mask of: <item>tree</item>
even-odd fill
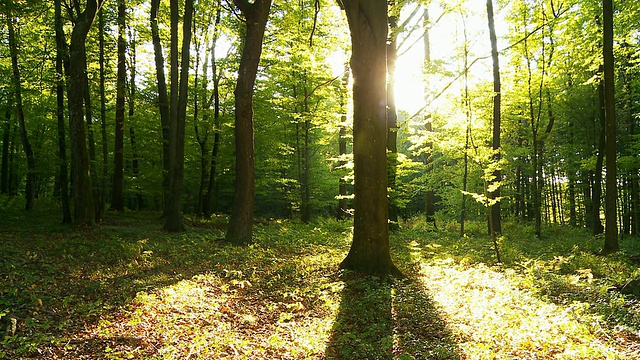
[[[111,205],[111,210],[124,211],[124,124],[125,110],[126,68],[125,64],[126,44],[125,36],[126,22],[126,8],[124,0],[118,0],[117,5],[117,25],[118,29],[117,52],[117,73],[116,96],[115,125],[114,165],[112,198]]]
[[[617,223],[617,186],[616,151],[616,134],[614,68],[613,39],[614,32],[613,25],[613,9],[612,0],[603,0],[603,47],[604,69],[605,126],[606,142],[605,148],[607,173],[605,182],[606,186],[605,201],[605,241],[602,253],[605,254],[613,253],[619,250],[619,246],[617,236],[618,232]]]
[[[89,158],[87,152],[85,129],[85,110],[84,105],[86,81],[86,65],[87,59],[86,42],[87,36],[97,13],[102,4],[96,0],[87,0],[84,12],[79,8],[79,4],[75,2],[76,17],[71,36],[69,49],[68,94],[71,137],[71,148],[73,169],[72,174],[73,179],[74,215],[74,221],[76,225],[95,225],[95,209],[89,167]]]
[[[377,274],[401,274],[391,260],[389,242],[386,153],[386,71],[386,51],[388,20],[386,0],[344,0],[340,2],[346,14],[351,34],[352,44],[351,69],[353,74],[354,120],[353,136],[354,168],[355,181],[354,186],[354,231],[352,244],[349,253],[339,266],[343,268]]]
[[[18,45],[14,27],[14,20],[11,7],[14,5],[10,3],[4,7],[7,12],[7,26],[13,74],[13,82],[14,102],[17,112],[20,131],[21,142],[27,158],[28,173],[26,182],[25,195],[26,199],[25,210],[33,210],[36,194],[36,165],[34,152],[30,141],[28,135],[25,122],[25,116],[22,95],[22,86],[21,75],[18,60]]]
[[[72,222],[69,198],[69,191],[68,166],[66,144],[66,130],[64,112],[65,114],[64,103],[64,75],[63,66],[65,61],[68,61],[67,48],[63,27],[61,0],[55,0],[54,6],[55,10],[56,55],[56,73],[57,77],[56,86],[56,98],[57,106],[56,110],[57,120],[58,142],[58,154],[60,162],[59,174],[60,194],[62,205],[63,217],[62,222],[67,224]]]
[[[163,49],[159,31],[158,19],[157,19],[160,6],[160,0],[151,0],[150,21],[155,64],[158,98],[158,106],[160,115],[162,138],[162,152],[163,156],[162,160],[163,168],[162,172],[163,192],[163,216],[167,217],[168,205],[168,200],[170,196],[169,179],[169,140],[170,128],[169,124],[170,120],[169,100],[165,74]]]
[[[236,151],[235,156],[236,162],[235,166],[236,174],[233,206],[226,237],[229,242],[236,244],[246,244],[251,242],[252,234],[255,192],[255,172],[253,128],[253,90],[262,51],[264,33],[271,6],[271,0],[256,0],[252,2],[245,0],[233,0],[236,6],[244,16],[246,26],[235,94],[235,141]]]
[[[488,23],[490,35],[491,49],[493,68],[493,124],[492,147],[494,154],[494,160],[496,163],[500,161],[500,140],[501,132],[500,128],[501,116],[501,110],[500,106],[501,94],[499,59],[494,21],[493,0],[487,0],[487,9]],[[501,172],[498,166],[493,173],[493,177],[491,186],[492,190],[489,194],[491,199],[498,199],[496,203],[491,206],[491,212],[489,221],[491,234],[500,234],[502,231],[501,226],[500,203],[499,199],[500,193]]]
[[[182,50],[178,53],[178,30],[180,17],[178,0],[171,0],[170,4],[171,22],[171,45],[170,52],[171,64],[170,77],[171,87],[169,107],[169,148],[168,175],[169,189],[164,230],[174,232],[183,230],[182,219],[182,198],[184,179],[184,153],[186,112],[188,92],[190,51],[190,43],[192,34],[193,0],[185,0],[182,28]],[[180,55],[180,65],[178,60]]]

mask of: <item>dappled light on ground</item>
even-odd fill
[[[391,237],[393,257],[408,278],[404,279],[370,277],[337,269],[349,248],[351,234],[350,223],[323,219],[309,225],[282,221],[256,226],[256,244],[240,248],[221,241],[222,232],[218,223],[203,224],[178,235],[161,232],[151,216],[145,220],[120,217],[97,229],[77,232],[15,226],[0,234],[0,321],[16,319],[16,332],[0,339],[0,358],[79,359],[109,358],[114,359],[497,359],[627,359],[640,358],[640,303],[632,296],[621,294],[614,285],[637,274],[638,268],[623,254],[606,258],[594,256],[593,244],[578,233],[560,231],[545,243],[531,241],[525,229],[501,240],[505,264],[494,266],[488,238],[478,233],[460,239],[454,232],[407,225]],[[630,242],[622,244],[635,254]]]

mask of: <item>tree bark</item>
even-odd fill
[[[354,159],[355,191],[354,208],[355,213],[353,241],[349,253],[339,267],[368,273],[402,275],[391,260],[389,242],[386,154],[386,48],[388,23],[386,0],[343,0],[344,6],[350,28],[352,43],[351,65],[354,81],[353,89],[354,99]]]
[[[387,157],[387,172],[389,195],[389,225],[391,230],[399,229],[398,214],[398,210],[396,202],[397,193],[396,188],[397,168],[398,162],[397,139],[398,130],[397,119],[397,113],[395,97],[395,78],[397,54],[397,45],[398,17],[401,9],[398,9],[388,17],[389,27],[390,32],[387,47],[387,71],[388,75],[387,84],[387,148],[388,152]],[[389,0],[389,6],[395,7],[395,0]]]
[[[1,176],[0,185],[0,193],[5,194],[9,194],[9,145],[11,138],[11,113],[12,113],[10,104],[7,102],[6,106],[5,115],[5,119],[3,137],[2,160]]]
[[[162,139],[163,161],[163,216],[166,217],[168,209],[168,200],[170,195],[169,182],[169,128],[170,118],[169,101],[164,64],[164,59],[161,42],[157,17],[161,0],[151,0],[150,21],[152,37],[152,41],[154,49],[154,56],[158,89],[158,105],[161,119]]]
[[[58,77],[56,82],[57,118],[58,146],[58,156],[60,161],[59,176],[60,197],[62,205],[62,223],[69,224],[72,222],[69,195],[69,188],[68,165],[66,145],[66,134],[64,100],[64,80],[65,76],[63,68],[64,62],[68,60],[67,47],[63,27],[61,0],[55,0],[55,21],[56,43],[56,73]]]
[[[140,157],[138,151],[138,146],[136,134],[136,122],[134,118],[137,92],[136,77],[137,73],[136,32],[129,26],[130,34],[130,43],[129,47],[130,51],[129,88],[128,97],[128,107],[129,133],[131,146],[132,166],[132,175],[136,182],[135,186],[136,192],[135,197],[135,204],[134,208],[141,211],[144,207],[143,197],[138,184],[138,180],[140,176]]]
[[[339,166],[342,170],[346,165],[347,147],[346,124],[347,120],[346,105],[347,87],[349,79],[349,71],[348,66],[345,65],[346,69],[342,81],[342,85],[340,89],[340,102],[341,120],[339,127],[339,136],[338,143],[340,159]],[[337,220],[342,220],[346,218],[348,213],[347,184],[345,176],[341,176],[339,180],[339,194]]]
[[[254,146],[253,131],[253,100],[254,86],[262,50],[263,37],[272,1],[268,0],[256,0],[252,3],[247,0],[234,0],[235,5],[239,8],[245,18],[246,30],[235,92],[235,138],[236,154],[235,175],[236,173],[233,207],[226,236],[227,240],[234,244],[249,244],[252,240],[252,234],[255,192]]]
[[[117,47],[117,69],[116,92],[115,127],[114,160],[113,187],[111,205],[111,209],[120,212],[124,211],[124,135],[125,101],[126,77],[126,67],[125,63],[126,43],[125,35],[126,23],[126,9],[124,0],[118,0],[117,5],[118,10],[117,19],[118,34]]]
[[[101,131],[102,153],[102,165],[101,190],[99,202],[101,211],[104,211],[106,206],[107,192],[109,178],[108,167],[108,151],[107,136],[106,113],[106,105],[105,82],[106,75],[105,70],[105,43],[104,32],[105,34],[104,12],[102,8],[98,11],[99,41],[99,81],[100,103],[100,119]]]
[[[613,38],[614,34],[613,21],[613,9],[612,0],[603,0],[603,45],[604,71],[605,113],[605,124],[606,142],[605,146],[606,158],[606,170],[605,217],[605,241],[602,253],[605,254],[613,253],[619,250],[617,220],[616,210],[617,198],[617,180],[616,157],[616,134],[614,68]]]
[[[182,222],[182,198],[184,178],[184,154],[186,111],[188,96],[188,78],[190,55],[190,45],[192,33],[193,0],[185,0],[182,33],[182,48],[179,54],[178,49],[178,37],[179,7],[178,0],[171,0],[171,73],[170,77],[171,83],[169,135],[169,196],[165,221],[163,229],[172,232],[182,231],[184,228]],[[177,63],[180,55],[180,64]]]
[[[18,46],[13,23],[14,19],[10,9],[7,9],[8,14],[7,19],[9,43],[13,74],[13,89],[20,131],[21,142],[27,159],[27,168],[28,172],[26,181],[25,194],[26,201],[25,210],[32,210],[34,206],[36,190],[36,168],[34,152],[28,137],[28,133],[26,128],[22,97],[22,89],[21,76],[18,61]],[[13,6],[11,3],[9,6]]]
[[[78,14],[71,34],[69,68],[69,80],[67,88],[69,105],[71,138],[71,147],[73,170],[74,221],[76,225],[95,225],[95,211],[89,167],[89,161],[86,144],[84,108],[83,100],[85,95],[86,77],[86,39],[99,7],[98,0],[88,0],[85,10],[81,14],[77,8]]]
[[[500,159],[501,114],[501,85],[499,65],[499,56],[497,46],[497,39],[495,30],[493,4],[493,0],[487,0],[486,4],[487,8],[488,22],[490,36],[493,71],[493,123],[492,148],[494,152],[493,159],[494,163],[499,163]],[[490,216],[492,217],[492,227],[491,232],[497,234],[502,234],[500,209],[501,207],[499,200],[491,206]],[[495,190],[489,193],[489,198],[494,200],[500,198],[500,184],[502,180],[502,175],[498,164],[498,166],[493,173],[493,178],[491,182]]]

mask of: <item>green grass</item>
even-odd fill
[[[460,239],[453,224],[437,232],[418,221],[408,221],[391,239],[394,260],[409,278],[403,280],[369,277],[336,268],[349,249],[351,225],[323,219],[308,225],[283,220],[255,226],[255,244],[248,247],[233,247],[222,241],[225,218],[204,221],[188,220],[189,230],[180,234],[162,233],[156,213],[109,214],[104,226],[75,232],[58,224],[48,212],[29,215],[16,211],[7,214],[0,226],[0,322],[5,326],[16,318],[17,331],[0,339],[0,358],[206,359],[211,358],[248,359],[535,359],[558,358],[619,359],[640,358],[640,307],[637,299],[619,294],[613,286],[640,275],[629,255],[640,253],[638,239],[624,239],[621,253],[606,258],[595,255],[603,242],[579,230],[558,227],[546,228],[543,240],[536,240],[528,225],[507,223],[501,243],[504,264],[495,264],[490,239],[482,234],[482,224],[469,224],[469,236]]]

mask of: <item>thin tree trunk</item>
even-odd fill
[[[342,85],[340,89],[340,104],[341,118],[339,128],[339,134],[338,145],[340,158],[339,165],[340,169],[344,169],[347,163],[346,158],[347,154],[346,121],[347,123],[346,105],[347,87],[349,79],[349,69],[346,65],[345,72],[342,81]],[[337,220],[341,220],[347,218],[348,213],[347,182],[344,175],[339,178],[339,194]]]
[[[1,176],[0,185],[0,193],[5,194],[9,194],[9,147],[11,131],[11,107],[8,103],[5,112],[5,119],[3,137],[2,160]]]
[[[106,75],[105,72],[105,40],[104,35],[105,31],[104,12],[102,8],[98,11],[99,41],[99,81],[100,103],[100,116],[102,147],[102,167],[101,190],[100,199],[96,199],[100,204],[100,211],[104,212],[107,200],[107,191],[109,179],[108,166],[108,151],[107,136],[106,113],[106,105],[105,82]]]
[[[117,52],[117,69],[116,92],[115,127],[114,160],[113,187],[111,205],[111,209],[120,212],[124,211],[124,134],[125,102],[126,80],[126,60],[125,56],[126,50],[126,41],[125,37],[126,25],[126,9],[124,0],[118,0],[117,4],[118,10],[117,21],[118,29]]]
[[[429,29],[431,25],[429,18],[428,5],[426,5],[423,17],[423,23],[424,33],[423,37],[424,45],[424,66],[428,71],[431,67],[431,55]],[[425,192],[425,203],[426,223],[432,223],[437,228],[435,216],[435,195],[431,185],[427,181]],[[426,143],[425,158],[425,171],[428,173],[433,171],[432,166],[433,158],[432,160],[433,145],[430,141]],[[431,115],[428,114],[424,116],[425,122],[425,130],[428,136],[433,131],[431,119]],[[425,89],[428,89],[429,85],[425,80]],[[427,92],[425,90],[425,97]]]
[[[219,37],[219,27],[221,15],[221,8],[219,0],[216,15],[214,34],[211,47],[211,61],[213,85],[213,94],[212,92],[214,111],[214,142],[211,154],[207,191],[204,199],[203,212],[205,217],[210,218],[213,212],[214,195],[216,187],[216,176],[217,158],[219,149],[220,135],[220,99],[219,94],[220,74],[218,73],[217,62],[215,55],[215,51]]]
[[[235,165],[236,174],[233,207],[226,236],[227,240],[234,244],[246,244],[252,242],[252,235],[255,192],[254,146],[253,135],[253,100],[254,86],[262,50],[263,37],[271,5],[271,0],[256,0],[252,3],[247,0],[234,0],[235,4],[245,17],[246,33],[243,43],[243,47],[235,92],[235,144],[236,148]]]
[[[603,0],[603,47],[604,69],[605,127],[606,138],[605,141],[606,163],[605,223],[605,240],[604,247],[602,251],[605,254],[613,253],[619,250],[617,220],[616,216],[617,190],[616,147],[616,133],[615,104],[613,39],[614,32],[613,23],[613,9],[612,0]]]
[[[36,175],[36,171],[35,158],[31,144],[28,137],[28,133],[26,128],[22,97],[22,87],[20,71],[18,61],[18,46],[13,23],[14,20],[8,8],[7,10],[8,14],[7,19],[9,44],[11,56],[13,75],[13,89],[20,130],[20,135],[22,144],[27,160],[27,169],[28,171],[25,190],[25,195],[26,199],[25,210],[32,210],[34,207],[36,187],[35,189]]]
[[[182,219],[182,198],[184,178],[184,152],[186,117],[186,110],[188,98],[188,81],[190,50],[192,31],[191,23],[193,18],[193,0],[185,0],[182,34],[182,49],[179,55],[178,50],[178,37],[179,7],[178,0],[171,0],[171,86],[169,136],[169,201],[163,230],[174,232],[183,230]],[[178,59],[180,54],[180,69],[178,67]]]
[[[137,72],[137,60],[136,45],[137,41],[135,32],[129,26],[130,34],[130,43],[129,47],[130,55],[130,71],[128,109],[129,131],[131,147],[132,165],[132,174],[134,179],[139,179],[140,175],[139,157],[136,133],[136,121],[134,117],[135,113],[135,109],[137,92],[136,78]],[[143,197],[140,191],[140,186],[136,183],[135,187],[136,193],[135,209],[140,210],[144,209]]]
[[[501,113],[501,86],[499,64],[499,56],[497,46],[497,39],[495,30],[493,4],[493,0],[487,0],[486,4],[488,17],[488,23],[490,36],[493,70],[493,128],[492,139],[493,161],[499,164],[500,159]],[[500,207],[501,207],[499,199],[501,195],[500,186],[502,180],[502,176],[499,165],[496,165],[491,183],[491,188],[496,188],[489,193],[489,198],[498,202],[491,205],[492,229],[496,234],[502,234]]]
[[[598,86],[600,113],[599,120],[600,130],[598,134],[598,151],[597,155],[593,181],[592,204],[592,213],[593,218],[591,222],[592,224],[592,234],[597,235],[603,233],[604,227],[602,226],[600,216],[601,212],[602,190],[602,175],[604,163],[606,137],[605,128],[606,124],[605,115],[604,92],[604,84],[601,82]]]
[[[169,149],[170,119],[169,100],[165,72],[164,59],[161,42],[157,17],[161,0],[151,0],[150,21],[152,37],[152,41],[154,48],[154,55],[156,71],[156,76],[158,88],[158,105],[160,113],[162,133],[163,165],[163,216],[166,217],[168,210],[168,200],[170,195],[169,180]]]
[[[390,32],[389,40],[387,44],[387,73],[388,73],[387,86],[387,171],[389,195],[389,225],[391,230],[399,229],[398,215],[396,183],[398,162],[397,139],[398,130],[397,119],[397,113],[395,95],[395,80],[397,53],[397,34],[398,20],[400,9],[395,9],[388,19]],[[395,0],[390,0],[389,5],[393,10],[396,4]]]
[[[69,194],[68,159],[67,161],[66,138],[65,113],[64,104],[64,80],[65,76],[63,68],[64,62],[68,60],[67,47],[63,27],[61,0],[55,0],[55,21],[56,43],[56,73],[58,77],[56,82],[57,118],[58,144],[58,155],[60,162],[59,175],[60,197],[62,204],[62,223],[69,225],[72,221]]]

